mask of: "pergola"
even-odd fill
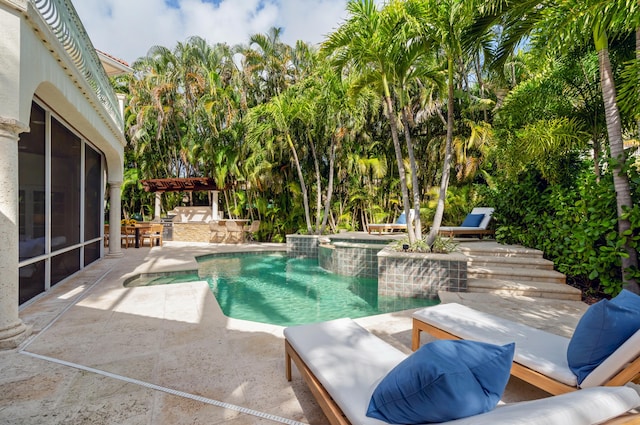
[[[155,204],[154,219],[160,219],[161,201],[161,194],[165,192],[181,192],[208,191],[212,191],[212,217],[218,217],[218,192],[225,189],[217,186],[214,179],[209,177],[194,177],[192,178],[172,178],[154,179],[140,180],[143,186],[145,191],[156,193]]]
[[[141,182],[146,192],[175,192],[198,191],[217,191],[221,190],[215,183],[215,179],[208,177],[197,177],[195,178],[172,178],[154,179],[142,180]]]

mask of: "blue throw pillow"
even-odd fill
[[[640,328],[640,296],[624,289],[619,295],[611,300],[602,300],[595,304],[591,305],[580,320],[568,345],[567,354],[568,365],[576,376],[579,384],[599,365]]]
[[[396,221],[396,224],[407,224],[406,216],[407,215],[403,212],[398,218]]]
[[[484,214],[468,214],[465,219],[461,225],[461,227],[479,227],[481,223],[485,216]]]
[[[396,424],[419,424],[431,422],[444,422],[485,412],[493,409],[501,398],[509,378],[514,353],[515,343],[501,346],[466,340],[438,340],[423,346],[389,372],[378,385],[374,391],[367,412],[367,416]]]

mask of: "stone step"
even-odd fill
[[[540,258],[543,258],[544,253],[539,250],[516,245],[506,245],[500,244],[494,241],[479,241],[477,242],[461,244],[457,246],[458,251],[468,256],[484,256],[507,257]]]
[[[501,257],[488,255],[490,256],[468,256],[467,263],[468,267],[500,267],[521,268],[525,268],[543,270],[554,270],[554,263],[551,261],[543,258],[529,257]]]
[[[468,267],[467,274],[468,279],[487,279],[512,280],[522,282],[545,282],[555,284],[566,284],[566,276],[554,270],[542,270],[530,268],[486,266],[475,266]]]
[[[560,285],[555,283],[541,282],[527,282],[503,279],[474,279],[467,280],[467,292],[482,293],[489,293],[499,295],[513,295],[534,297],[539,298],[581,301],[581,290],[568,285]]]

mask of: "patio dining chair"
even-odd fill
[[[129,246],[134,246],[135,244],[135,228],[132,226],[128,226],[125,225],[121,226],[121,244],[123,244],[125,248],[129,248]]]
[[[140,239],[140,245],[144,246],[145,239],[149,241],[149,246],[153,247],[155,241],[155,246],[163,246],[163,240],[162,235],[164,226],[161,224],[152,224],[145,232],[141,234]]]
[[[232,240],[237,241],[240,243],[244,243],[244,230],[242,225],[232,220],[227,220],[225,224],[226,228],[227,234],[225,241],[229,241]]]
[[[109,245],[109,224],[104,224],[104,234],[103,239],[104,247],[108,247]]]
[[[259,230],[261,222],[260,220],[253,220],[250,225],[246,225],[243,229],[244,233],[246,233],[247,237],[248,240],[253,241],[255,240],[255,235]]]
[[[219,243],[223,242],[226,238],[227,234],[226,225],[221,224],[217,221],[209,221],[210,232],[209,241],[211,243]]]

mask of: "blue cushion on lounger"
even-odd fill
[[[619,295],[611,300],[602,300],[590,306],[580,320],[569,343],[567,351],[567,358],[568,364],[580,383],[599,365],[640,328],[640,296],[624,289]]]
[[[367,416],[396,424],[419,424],[431,422],[443,422],[474,415],[492,410],[501,398],[509,377],[515,347],[514,343],[502,346],[467,340],[438,340],[423,346],[389,372],[381,381],[373,392],[367,412]]]
[[[468,214],[465,219],[461,225],[461,227],[479,227],[481,223],[485,216],[484,214]]]
[[[398,218],[396,221],[396,224],[407,224],[406,216],[407,215],[403,212]]]

